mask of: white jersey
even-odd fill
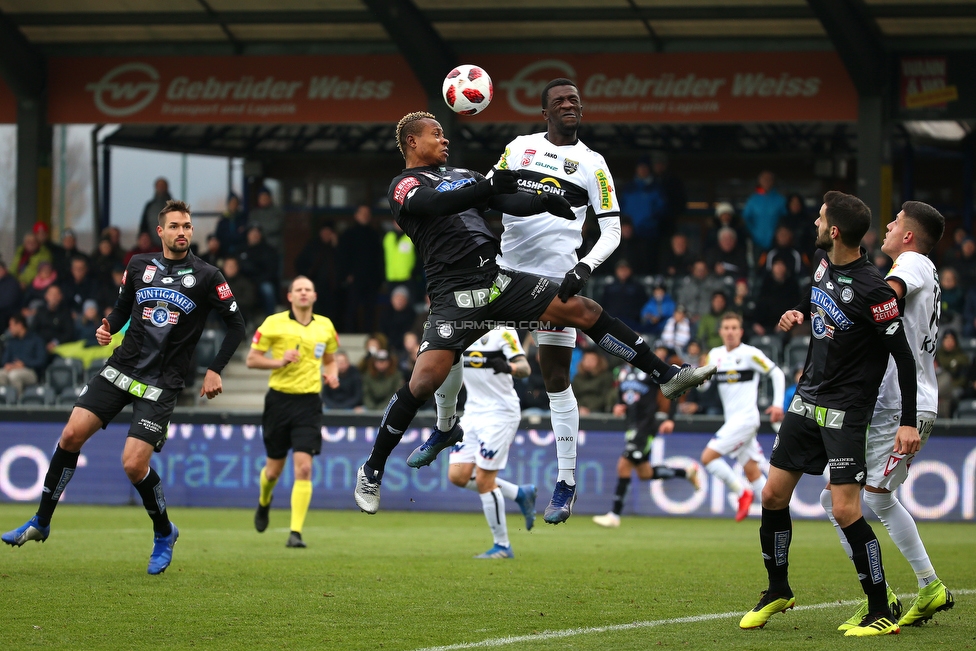
[[[718,390],[726,421],[739,419],[759,421],[758,398],[758,387],[761,375],[766,375],[778,370],[776,365],[759,349],[746,344],[742,344],[730,351],[722,345],[709,351],[707,363],[716,365],[716,372],[711,381],[718,383]],[[784,384],[782,370],[774,375],[774,405],[783,405]]]
[[[899,255],[886,277],[900,279],[905,287],[904,306],[902,314],[906,335],[916,361],[917,389],[917,412],[938,412],[938,390],[934,363],[938,333],[938,323],[941,312],[941,290],[936,268],[928,257],[913,251],[906,251]],[[890,358],[879,392],[876,410],[888,409],[901,410],[901,398],[896,365],[893,358]]]
[[[512,359],[520,355],[525,355],[515,331],[509,328],[501,328],[489,331],[467,348],[463,355],[464,383],[467,389],[467,399],[465,405],[465,415],[475,413],[490,416],[503,416],[520,415],[521,410],[518,396],[514,389],[513,375],[506,373],[496,373],[489,363],[494,358]]]
[[[501,267],[559,280],[578,263],[576,251],[582,244],[582,232],[588,205],[592,206],[598,218],[620,218],[613,179],[603,156],[578,141],[573,145],[558,146],[551,144],[544,132],[518,137],[508,145],[495,168],[521,171],[520,191],[534,193],[540,191],[558,194],[567,199],[577,216],[572,222],[546,213],[527,217],[503,214],[504,231],[501,238],[501,255],[497,261]]]

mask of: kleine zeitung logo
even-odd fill
[[[118,66],[107,72],[100,81],[86,84],[85,89],[93,93],[93,99],[96,107],[105,114],[114,117],[124,117],[141,111],[155,99],[160,87],[159,74],[153,66],[139,62],[130,62]],[[131,73],[137,73],[147,79],[143,81],[133,81]],[[126,81],[115,81],[121,77],[127,77]]]

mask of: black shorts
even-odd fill
[[[654,437],[649,432],[645,431],[642,433],[640,429],[626,431],[627,443],[621,456],[636,465],[643,463],[649,463],[650,459],[650,452]]]
[[[799,471],[809,474],[820,475],[829,464],[831,484],[864,484],[866,479],[866,437],[871,414],[871,409],[850,409],[845,412],[823,411],[819,419],[794,398],[775,440],[770,460],[771,465],[787,471]],[[841,420],[836,414],[844,414]]]
[[[98,375],[91,379],[83,389],[75,405],[91,412],[101,420],[103,429],[111,422],[126,405],[132,403],[133,413],[128,436],[147,442],[154,447],[155,452],[160,452],[167,438],[169,424],[180,390],[147,388],[153,391],[142,391],[143,397],[131,393],[133,386],[138,393],[141,385],[125,381],[131,379],[113,368],[106,365]],[[123,389],[127,385],[129,390]]]
[[[320,454],[322,442],[321,432],[322,422],[322,402],[319,394],[289,394],[270,389],[266,395],[262,421],[263,429],[263,439],[268,459],[282,459],[287,456],[289,449],[315,456]]]
[[[541,277],[517,271],[497,270],[439,279],[428,283],[428,291],[432,300],[428,321],[425,323],[420,352],[430,349],[462,351],[486,332],[497,327],[534,330],[540,327],[537,321],[558,293],[558,284]]]

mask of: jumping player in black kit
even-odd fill
[[[169,421],[210,310],[217,310],[228,329],[219,351],[206,373],[200,395],[211,399],[222,392],[221,372],[244,337],[245,324],[228,283],[217,268],[200,260],[189,251],[192,232],[190,208],[185,202],[169,200],[159,214],[157,231],[162,241],[163,252],[134,255],[125,271],[115,308],[96,331],[98,344],[108,345],[113,334],[129,323],[125,338],[98,375],[86,385],[74,407],[61,436],[45,478],[38,511],[26,524],[2,535],[3,542],[19,547],[29,540],[44,542],[50,534],[50,521],[62,493],[74,473],[83,444],[101,428],[105,428],[127,404],[132,404],[133,414],[122,457],[123,468],[137,490],[153,523],[154,542],[147,573],[160,574],[169,566],[179,531],[169,520],[160,477],[150,465],[151,453],[160,451],[166,440]]]
[[[652,376],[668,397],[678,396],[709,378],[715,368],[673,367],[655,357],[641,337],[602,310],[594,301],[577,296],[557,301],[558,286],[547,279],[516,271],[501,271],[495,261],[500,241],[488,226],[482,213],[489,207],[514,215],[531,215],[545,212],[568,219],[576,218],[567,200],[552,193],[529,194],[518,192],[518,174],[511,170],[495,170],[490,180],[467,169],[447,167],[448,143],[442,128],[431,113],[419,112],[404,116],[396,127],[397,142],[408,168],[391,182],[389,198],[394,218],[414,242],[424,261],[431,307],[411,380],[393,396],[384,414],[371,454],[358,473],[354,495],[358,506],[370,515],[378,511],[381,479],[388,458],[419,409],[446,380],[460,382],[462,374],[461,352],[496,324],[507,323],[533,328],[539,323],[579,327],[605,350],[626,360]],[[429,439],[411,455],[411,466],[428,465],[441,450],[458,442],[464,434],[457,425],[446,431],[435,430]],[[564,507],[572,509],[572,499]]]
[[[861,512],[860,491],[866,480],[865,437],[890,354],[896,364],[902,403],[900,426],[896,433],[894,452],[908,454],[918,451],[920,440],[916,425],[916,376],[914,358],[905,334],[896,295],[858,245],[871,223],[870,209],[855,196],[828,191],[816,223],[818,252],[815,257],[813,283],[807,300],[783,315],[778,326],[786,332],[804,321],[804,311],[810,310],[812,336],[802,376],[774,444],[768,480],[762,492],[761,548],[770,584],[755,608],[742,616],[741,629],[762,628],[773,614],[793,608],[795,601],[788,579],[788,554],[793,531],[788,504],[802,473],[820,475],[829,463],[831,496],[834,516],[851,546],[853,561],[869,603],[868,614],[844,635],[869,636],[900,632],[890,611],[879,542]]]

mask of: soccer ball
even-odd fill
[[[452,70],[446,77],[443,83],[442,90],[445,101],[452,110],[462,115],[471,115],[476,114],[487,108],[492,99],[493,93],[493,86],[490,76],[481,68],[474,65],[460,65]]]

